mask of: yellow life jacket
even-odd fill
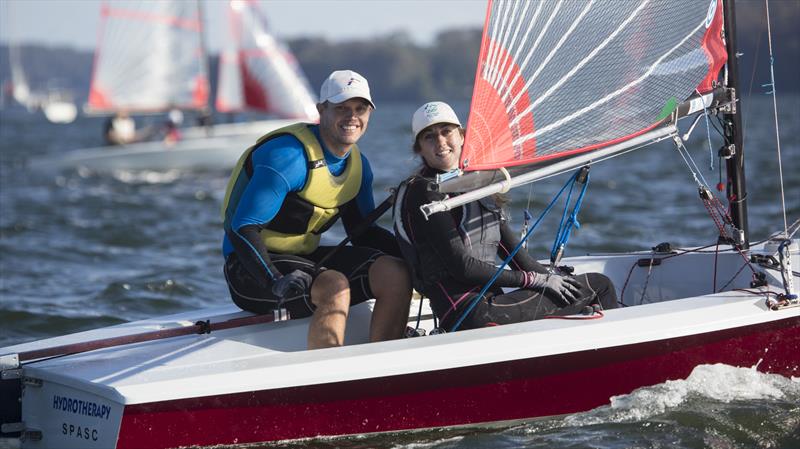
[[[231,230],[231,223],[240,199],[252,175],[251,154],[255,149],[268,140],[288,134],[298,139],[304,147],[308,161],[308,172],[305,185],[299,192],[289,192],[276,216],[260,230],[260,236],[270,252],[305,255],[309,254],[318,248],[321,234],[335,223],[341,206],[353,199],[359,193],[362,177],[362,161],[358,146],[352,145],[345,169],[339,176],[334,176],[328,169],[321,144],[306,123],[298,123],[271,132],[259,138],[255,144],[246,150],[237,163],[229,180],[222,208],[223,220],[226,232]]]

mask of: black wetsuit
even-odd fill
[[[497,271],[497,256],[504,260],[520,240],[511,229],[501,207],[492,199],[480,200],[449,211],[434,214],[426,220],[419,209],[420,205],[444,199],[445,195],[429,190],[430,178],[436,173],[425,169],[421,177],[414,178],[398,198],[395,221],[396,225],[401,222],[408,239],[412,244],[417,261],[413,261],[417,287],[430,299],[433,311],[440,320],[442,329],[450,330],[472,300]],[[504,294],[501,287],[518,288],[524,284],[523,270],[547,274],[547,269],[522,250],[515,255],[508,270],[504,270],[459,328],[464,329],[533,320],[550,315],[566,315],[578,313],[588,304],[599,304],[606,309],[615,308],[617,304],[614,286],[607,277],[597,272],[574,276],[581,285],[582,296],[571,305],[565,306],[562,300],[555,298],[551,292],[540,289],[520,289]]]

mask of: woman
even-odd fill
[[[457,168],[465,132],[452,108],[444,102],[431,102],[420,107],[413,116],[414,152],[421,156],[424,165],[420,172],[403,183],[399,189],[395,207],[395,230],[407,261],[412,268],[416,289],[428,297],[442,329],[451,331],[470,303],[497,271],[498,256],[504,260],[519,242],[509,225],[499,197],[483,199],[446,212],[437,213],[425,219],[419,209],[420,205],[444,199],[445,195],[428,189],[436,174]],[[552,315],[566,315],[578,313],[588,305],[598,304],[606,310],[617,306],[614,287],[608,278],[598,273],[583,274],[575,277],[550,272],[523,251],[518,251],[510,264],[511,270],[504,270],[483,297],[461,323],[458,329],[465,329],[533,320]],[[504,295],[502,287],[518,289]]]

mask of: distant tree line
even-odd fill
[[[413,43],[406,33],[395,33],[368,40],[356,40],[344,42],[332,42],[319,38],[302,38],[289,41],[288,44],[307,76],[314,92],[331,70],[347,68],[360,72],[369,80],[375,97],[381,101],[419,101],[431,98],[454,99],[467,99],[471,93],[481,35],[480,29],[467,29],[442,32],[431,46],[421,46]],[[71,49],[25,45],[21,47],[22,63],[32,88],[42,89],[51,86],[71,89],[79,101],[84,101],[88,95],[93,59],[92,52]],[[7,49],[0,46],[0,80],[10,80],[10,73]],[[212,54],[209,59],[209,74],[213,93],[216,89],[218,56]]]
[[[331,70],[347,68],[355,70],[364,75],[369,81],[375,97],[385,101],[421,101],[433,98],[448,99],[468,99],[471,94],[481,36],[480,29],[446,31],[439,34],[432,46],[424,47],[414,44],[406,33],[396,33],[374,39],[334,43],[319,39],[298,39],[290,42],[291,47],[306,73],[313,87],[317,88]]]

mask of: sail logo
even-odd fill
[[[705,22],[705,28],[709,28],[714,18],[717,7],[717,0],[711,0],[707,14],[707,16]]]

